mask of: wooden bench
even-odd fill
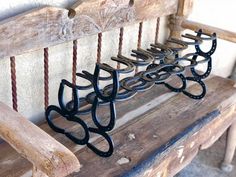
[[[117,103],[117,119],[116,128],[110,133],[114,140],[115,147],[114,154],[108,158],[101,158],[85,147],[77,145],[67,139],[62,135],[52,131],[46,122],[38,127],[4,104],[0,102],[0,135],[7,143],[0,143],[0,176],[8,177],[31,176],[37,177],[52,176],[58,177],[69,176],[142,176],[152,176],[165,177],[174,175],[191,162],[199,150],[208,148],[231,126],[225,159],[223,164],[227,167],[231,162],[235,145],[234,137],[236,112],[235,111],[236,102],[235,98],[236,92],[233,81],[213,75],[205,81],[208,88],[206,97],[200,100],[192,100],[182,94],[173,93],[163,86],[155,86],[149,91],[138,94],[131,100]],[[101,0],[88,0],[76,4],[69,10],[50,7],[40,8],[10,19],[0,24],[0,48],[4,48],[0,53],[0,57],[12,56],[40,48],[44,48],[68,41],[75,40],[84,36],[94,34],[151,18],[173,14],[170,19],[171,36],[180,38],[183,28],[195,29],[199,26],[210,33],[217,31],[220,38],[234,40],[236,34],[185,20],[191,10],[193,1],[189,0],[164,0],[130,0],[116,1],[117,6],[111,10],[109,5],[105,6]],[[11,25],[15,23],[23,26],[27,20],[34,18],[35,24],[28,24],[32,33],[22,31],[18,32],[11,30]],[[80,133],[78,125],[67,124],[61,117],[56,117],[53,122],[64,127],[68,130],[76,130]],[[105,19],[115,14],[116,17],[108,24],[99,23],[96,15],[105,9]],[[99,136],[93,136],[90,141],[98,147],[106,149],[106,144]],[[45,20],[50,24],[65,20],[60,26],[45,26]],[[108,116],[107,109],[101,109],[99,113]],[[188,89],[192,91],[197,90],[197,85],[191,85]],[[45,28],[45,33],[33,33],[41,28]],[[90,116],[83,116],[84,121],[91,122]],[[87,20],[86,15],[92,18],[93,22]],[[89,9],[94,6],[93,12]],[[172,77],[171,82],[176,82]],[[43,20],[45,12],[47,16]],[[65,22],[74,23],[72,25]]]

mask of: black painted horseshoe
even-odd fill
[[[147,50],[152,51],[155,53],[156,51],[156,53],[160,52],[164,54],[165,56],[165,57],[173,55],[173,51],[168,47],[167,46],[160,43],[157,43],[149,45],[152,46],[150,47],[152,48]]]
[[[86,98],[87,97],[81,97],[83,98],[79,98],[80,105],[81,105],[77,113],[75,114],[78,115],[83,115],[87,114],[91,112],[91,109],[92,105],[87,108],[83,108],[81,107],[86,106],[92,103],[90,102],[88,102]],[[66,104],[66,108],[70,110],[73,108],[74,101],[72,100]]]
[[[134,64],[136,66],[145,66],[149,64],[154,61],[154,57],[151,54],[145,53],[141,51],[140,50],[140,49],[136,50],[132,50],[133,53],[130,55],[139,59],[137,60],[131,59],[126,57],[122,55],[119,55],[119,59],[120,58],[128,62],[130,62]]]
[[[90,78],[86,77],[88,76],[83,73],[76,73],[76,76],[80,77],[89,81],[90,81],[90,84],[85,86],[81,86],[77,85],[77,89],[82,90],[87,90],[92,88],[93,86],[91,82],[92,81],[88,79]]]
[[[211,56],[206,56],[208,55],[203,56],[198,54],[194,54],[196,55],[193,55],[192,60],[198,62],[196,63],[206,63],[207,61],[207,67],[206,71],[202,74],[200,74],[196,71],[195,67],[192,67],[191,69],[191,73],[192,73],[194,77],[201,79],[203,79],[207,78],[210,74],[212,70],[212,61]],[[204,60],[198,61],[197,60],[197,58],[200,56],[204,57]]]
[[[202,93],[198,95],[195,95],[185,90],[183,92],[185,95],[193,99],[202,99],[206,94],[206,87],[204,82],[197,78],[193,77],[186,77],[186,81],[187,80],[193,81],[199,84],[202,88]]]
[[[171,84],[165,83],[163,84],[169,89],[174,92],[181,92],[186,89],[186,84],[187,86],[186,81],[186,79],[184,75],[182,74],[178,74],[175,76],[179,77],[182,83],[182,86],[178,88],[170,85]]]
[[[78,117],[73,115],[69,115],[69,116],[64,114],[63,112],[59,107],[51,105],[51,106],[48,107],[45,114],[46,115],[46,119],[49,125],[54,131],[59,133],[64,134],[70,139],[74,142],[81,145],[84,145],[88,143],[89,137],[88,128],[85,122]],[[55,125],[52,121],[52,116],[51,118],[50,113],[53,111],[59,113],[62,117],[67,119],[68,121],[72,121],[78,123],[83,129],[85,133],[85,134],[84,138],[78,138],[75,136],[70,132],[66,132],[66,130]]]
[[[154,82],[147,82],[146,80],[142,79],[142,76],[144,72],[138,72],[140,73],[136,73],[134,77],[129,77],[125,78],[120,81],[121,87],[129,91],[145,91],[151,88],[154,84]],[[138,86],[137,83],[138,83],[140,82],[140,83]]]
[[[89,128],[89,132],[95,133],[101,135],[107,142],[109,147],[108,151],[102,151],[100,150],[96,147],[90,143],[87,143],[87,147],[93,151],[93,152],[102,157],[107,157],[111,156],[114,150],[114,146],[113,142],[111,138],[107,133],[103,132],[98,129],[89,127],[88,130]]]
[[[100,130],[105,131],[110,131],[114,128],[115,124],[116,116],[115,103],[112,101],[109,102],[110,112],[110,120],[108,124],[104,126],[103,124],[102,126],[99,120],[100,119],[97,115],[97,109],[99,105],[98,99],[99,98],[95,97],[92,108],[92,118],[94,122],[94,123]]]
[[[66,80],[62,80],[60,84],[58,95],[58,101],[61,109],[64,114],[70,114],[68,115],[75,114],[76,114],[79,108],[79,103],[78,90],[75,85],[74,85]],[[72,106],[69,110],[67,107],[65,103],[64,104],[64,99],[63,94],[64,96],[64,90],[65,86],[69,86],[67,87],[72,88],[73,100],[73,108]]]
[[[134,71],[135,67],[133,63],[131,62],[129,62],[121,57],[120,56],[119,54],[117,57],[111,57],[111,60],[115,61],[119,63],[121,63],[127,66],[126,68],[122,69],[117,69],[115,70],[119,73],[129,73],[133,71]]]
[[[95,93],[96,93],[97,97],[106,102],[109,102],[115,100],[116,96],[118,92],[119,88],[118,74],[117,71],[112,68],[107,66],[107,65],[97,63],[95,68],[93,80],[93,84]],[[112,77],[113,82],[113,86],[112,91],[110,95],[106,95],[102,94],[100,89],[99,86],[99,77],[100,69],[101,69],[110,73]]]
[[[131,91],[124,89],[121,87],[120,87],[118,95],[117,93],[116,101],[123,101],[127,100],[131,98],[137,94],[137,91],[133,90]],[[111,93],[112,89],[112,84],[105,86],[103,90],[104,94],[110,95],[109,94]]]
[[[184,38],[194,40],[192,42],[188,41],[183,41],[188,45],[200,45],[203,41],[200,37],[189,34],[185,34],[181,36]]]
[[[167,43],[170,43],[178,45],[180,47],[175,47],[169,46],[169,48],[173,51],[178,52],[188,48],[188,47],[187,43],[181,40],[175,38],[171,38],[167,40]]]
[[[206,56],[210,56],[215,52],[217,45],[216,33],[211,34],[205,33],[202,32],[202,30],[198,30],[200,31],[196,32],[198,37],[202,39],[203,40],[210,40],[212,41],[212,45],[210,50],[207,52],[203,52],[200,47],[199,45],[195,45],[196,52],[201,55]],[[204,35],[208,37],[205,38],[200,36]]]

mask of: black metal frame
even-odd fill
[[[206,87],[203,79],[207,78],[211,72],[212,68],[212,60],[211,55],[215,52],[217,44],[216,34],[206,34],[200,30],[196,32],[196,36],[188,34],[182,36],[193,41],[192,42],[182,41],[178,39],[171,39],[167,41],[167,45],[159,44],[151,44],[151,48],[145,50],[141,49],[133,50],[131,56],[138,58],[137,60],[131,59],[127,57],[120,55],[110,58],[114,61],[126,65],[126,68],[122,69],[116,69],[106,64],[97,63],[93,74],[86,71],[77,74],[77,76],[85,79],[91,83],[86,86],[75,85],[65,80],[62,80],[59,88],[58,97],[59,107],[52,105],[47,108],[46,113],[46,118],[49,125],[56,132],[64,134],[75,143],[81,145],[85,145],[99,156],[104,157],[108,157],[112,155],[114,148],[112,139],[108,133],[115,128],[116,115],[115,102],[118,101],[123,101],[131,98],[139,92],[145,91],[156,85],[162,84],[172,91],[176,92],[180,92],[193,99],[202,99],[206,93]],[[84,138],[79,138],[62,128],[55,125],[53,122],[51,114],[52,112],[56,112],[69,121],[77,122],[84,130]],[[90,133],[100,134],[107,142],[109,147],[107,151],[100,150],[89,142],[90,137]],[[110,119],[107,125],[102,124],[97,114],[97,108],[102,105],[110,106]],[[198,96],[186,90],[188,81],[193,81],[200,85],[203,90]],[[146,70],[137,73],[132,77],[127,77],[119,81],[119,75],[132,72],[136,66],[147,66]],[[182,83],[181,87],[177,88],[169,84],[166,80],[173,75],[179,77]],[[63,101],[65,85],[66,86],[72,89],[73,98],[70,102],[66,103]],[[95,127],[88,127],[85,121],[80,118],[80,115],[86,114],[90,113]],[[180,57],[180,52],[188,47],[188,45],[194,45],[197,52]],[[203,52],[200,47],[200,44],[206,40],[212,41],[212,48],[207,52]],[[202,74],[197,73],[195,67],[202,63],[207,63],[207,70]],[[79,90],[87,90],[93,88],[94,90],[85,97],[79,98],[78,94]],[[112,84],[107,85],[103,89],[99,87],[99,80],[111,80]],[[100,77],[100,70],[106,71],[110,75],[107,77]],[[185,69],[189,67],[193,76],[186,76]],[[89,104],[89,108],[80,110],[80,103],[84,105]],[[181,66],[181,61],[188,61],[189,65],[185,66]],[[169,45],[174,43],[179,47],[170,47]],[[198,57],[205,58],[199,62]]]

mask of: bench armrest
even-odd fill
[[[35,125],[18,113],[14,111],[10,108],[4,104],[0,102],[0,137],[10,144],[16,151],[31,162],[34,166],[34,170],[33,175],[37,176],[36,172],[37,173],[44,174],[44,176],[57,177],[63,177],[68,175],[75,171],[79,171],[80,165],[78,160],[74,154],[68,149],[53,138],[45,132]]]

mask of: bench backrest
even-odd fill
[[[120,28],[120,34],[114,36],[119,42],[119,50],[116,52],[121,52],[122,42],[121,36],[124,32],[123,27],[134,24],[141,23],[137,27],[137,39],[130,39],[141,45],[142,31],[143,26],[142,22],[151,19],[158,19],[156,31],[156,40],[158,35],[159,17],[167,16],[172,14],[176,14],[178,7],[179,0],[107,0],[83,0],[78,2],[69,9],[65,9],[56,7],[45,7],[37,8],[0,22],[0,53],[0,58],[10,58],[10,65],[11,71],[9,74],[11,78],[12,102],[12,106],[14,110],[19,110],[18,103],[21,107],[20,111],[27,117],[32,116],[25,111],[25,105],[29,105],[28,112],[32,103],[22,98],[22,94],[16,93],[29,89],[30,85],[23,84],[22,76],[18,76],[20,71],[21,65],[24,61],[18,59],[18,55],[38,50],[41,50],[41,58],[36,58],[42,61],[43,69],[41,82],[36,75],[34,80],[39,80],[37,85],[43,88],[44,100],[44,106],[40,105],[33,107],[39,107],[41,114],[40,118],[44,112],[43,108],[46,108],[50,102],[56,99],[57,91],[53,91],[53,96],[50,95],[50,88],[57,89],[58,85],[54,80],[55,74],[53,72],[58,66],[51,67],[50,62],[55,59],[51,55],[50,47],[60,44],[74,41],[70,51],[73,55],[68,62],[72,62],[71,70],[69,71],[65,68],[66,72],[72,72],[72,82],[76,83],[77,59],[80,56],[76,49],[81,47],[77,43],[77,39],[98,34],[98,39],[90,43],[97,43],[97,57],[91,59],[93,63],[100,62],[101,56],[102,32],[116,30]],[[82,59],[83,63],[92,62]],[[180,0],[181,3],[191,2]],[[18,88],[23,85],[26,88]],[[36,73],[25,73],[29,75]],[[31,98],[33,103],[35,98]],[[35,65],[35,58],[34,57],[34,64],[31,65]],[[53,88],[51,82],[55,85]],[[53,77],[49,74],[53,73]]]

